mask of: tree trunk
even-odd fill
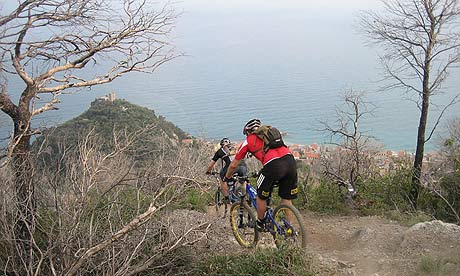
[[[20,261],[27,271],[31,272],[33,267],[32,240],[35,227],[35,212],[36,206],[34,194],[33,170],[30,155],[30,112],[26,109],[19,108],[18,116],[14,121],[14,140],[16,144],[14,147],[12,157],[12,163],[15,180],[15,188],[17,200],[17,222],[14,227],[14,231],[18,255],[16,261]]]
[[[409,194],[412,206],[417,211],[417,203],[420,190],[422,169],[423,160],[424,154],[425,136],[429,105],[429,99],[430,93],[428,88],[424,88],[424,92],[422,98],[422,103],[421,112],[418,129],[416,151],[414,161],[412,177],[410,194]]]

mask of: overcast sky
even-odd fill
[[[380,0],[281,0],[223,0],[184,0],[182,1],[177,1],[181,6],[185,6],[192,9],[198,8],[201,9],[207,9],[219,7],[221,8],[236,9],[246,8],[247,9],[291,9],[314,10],[322,10],[326,13],[326,10],[338,11],[343,10],[355,10],[370,9],[378,7],[382,4]]]
[[[326,13],[331,12],[335,13],[340,12],[345,12],[378,8],[381,4],[381,0],[180,0],[178,1],[170,1],[174,6],[182,8],[186,11],[203,10],[225,10],[237,12],[243,10],[247,12],[261,10],[293,10],[316,11],[322,13]],[[0,9],[2,14],[16,7],[19,0],[0,0]],[[146,0],[157,4],[160,1],[154,0]],[[111,1],[118,1],[116,0],[108,0]],[[24,0],[20,0],[22,3]]]

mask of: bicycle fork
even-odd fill
[[[239,219],[238,228],[243,228],[246,226],[247,226],[251,227],[251,223],[250,225],[251,219],[250,215],[248,212],[246,224],[244,221],[244,208],[243,204],[245,195],[244,197],[244,195],[240,197],[240,201],[239,214]],[[255,223],[254,221],[253,223]]]
[[[239,212],[239,219],[238,228],[243,228],[244,224],[243,223],[243,208],[244,210],[242,203],[240,203]],[[242,202],[241,200],[240,202]]]

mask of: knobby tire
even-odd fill
[[[247,202],[243,200],[242,202],[236,202],[232,204],[230,211],[230,222],[233,233],[237,241],[242,247],[249,248],[255,247],[257,243],[259,238],[259,233],[255,230],[255,225],[257,218],[254,210],[248,206]],[[240,207],[242,207],[243,215],[240,214]]]
[[[275,243],[278,248],[284,246],[293,246],[305,249],[307,245],[307,237],[306,228],[302,216],[298,210],[294,207],[289,205],[281,204],[274,209],[273,216],[275,220],[281,229],[274,229],[277,233],[274,235]],[[292,212],[291,219],[292,221],[287,220],[286,210]],[[278,230],[284,233],[280,235]]]

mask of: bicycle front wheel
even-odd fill
[[[294,206],[282,204],[275,208],[273,215],[275,222],[276,222],[274,226],[275,233],[274,235],[275,243],[278,248],[284,246],[303,248],[306,248],[307,243],[307,239],[306,228],[303,221],[302,216],[298,210]]]
[[[258,233],[255,228],[256,219],[256,215],[253,209],[250,208],[245,201],[233,203],[230,210],[230,222],[233,233],[238,243],[242,246],[246,248],[252,248],[257,244],[259,237]]]

